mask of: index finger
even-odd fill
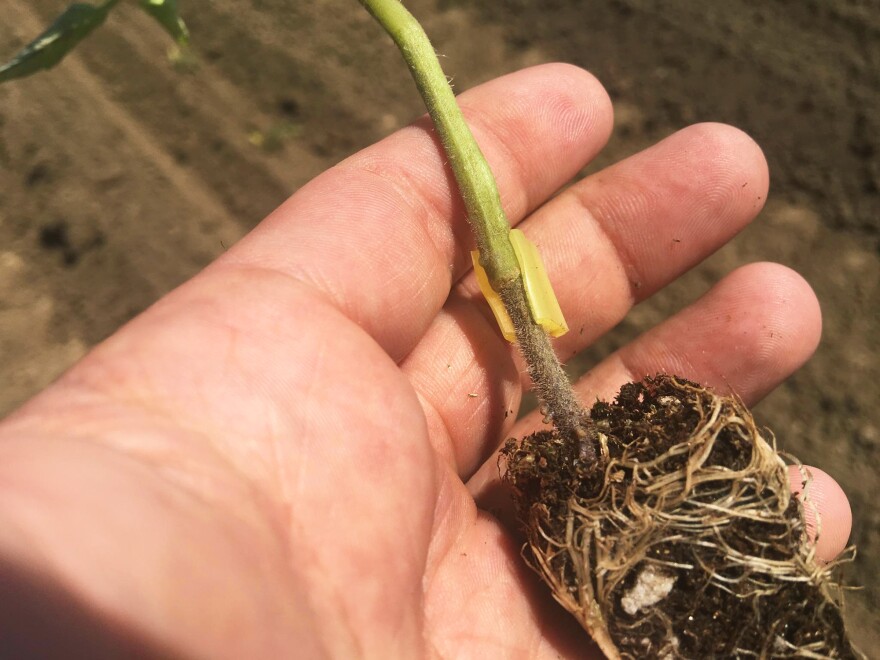
[[[213,266],[271,269],[291,276],[313,287],[370,334],[395,360],[404,357],[416,344],[448,296],[450,287],[470,266],[468,251],[473,243],[456,185],[429,122],[426,118],[340,163],[302,188]],[[606,92],[593,76],[573,66],[556,64],[536,67],[501,77],[462,94],[458,102],[496,177],[503,206],[514,225],[575,175],[606,143],[612,124],[612,109]]]

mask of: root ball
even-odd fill
[[[804,523],[804,502],[791,494],[786,465],[756,426],[751,415],[737,399],[718,395],[693,383],[670,376],[660,376],[624,386],[613,404],[598,402],[590,412],[596,428],[598,466],[582,464],[577,442],[546,430],[519,441],[509,440],[503,451],[504,479],[513,489],[518,515],[527,535],[526,558],[550,586],[557,601],[571,611],[610,658],[696,658],[719,657],[766,658],[861,658],[848,641],[841,613],[840,587],[833,581],[834,566],[818,563]]]

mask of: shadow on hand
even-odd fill
[[[83,658],[93,659],[116,658],[136,659],[180,657],[139,631],[134,630],[78,599],[49,577],[2,558],[0,562],[0,659],[30,660],[54,658],[74,659]]]

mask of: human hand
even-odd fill
[[[428,123],[423,120],[341,163],[302,189],[215,263],[131,322],[0,427],[0,607],[8,649],[82,656],[164,654],[182,657],[550,657],[583,655],[585,635],[553,601],[520,559],[517,533],[494,515],[497,445],[540,425],[535,413],[515,422],[525,381],[513,348],[502,339],[473,281],[468,253],[472,242],[455,189]],[[611,103],[595,79],[574,67],[549,64],[495,80],[462,95],[460,101],[499,183],[507,214],[539,246],[572,330],[555,344],[568,358],[616,324],[634,303],[656,291],[726,242],[759,212],[767,190],[766,164],[758,147],[735,128],[697,125],[583,181],[540,206],[599,152],[611,130]],[[689,307],[606,359],[576,384],[583,401],[612,396],[621,383],[662,370],[757,401],[800,366],[817,346],[821,322],[814,294],[797,275],[778,265],[758,264],[738,269]],[[847,500],[831,478],[816,470],[813,496],[824,514],[818,554],[830,560],[846,543],[850,522]]]

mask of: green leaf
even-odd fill
[[[51,68],[60,62],[74,47],[103,22],[115,2],[108,2],[98,7],[83,3],[72,4],[41,34],[33,41],[27,45],[8,62],[0,66],[0,83],[10,80],[31,75],[41,70]]]
[[[188,43],[189,37],[188,29],[179,14],[177,0],[140,0],[140,5],[144,11],[150,15],[181,45]]]

